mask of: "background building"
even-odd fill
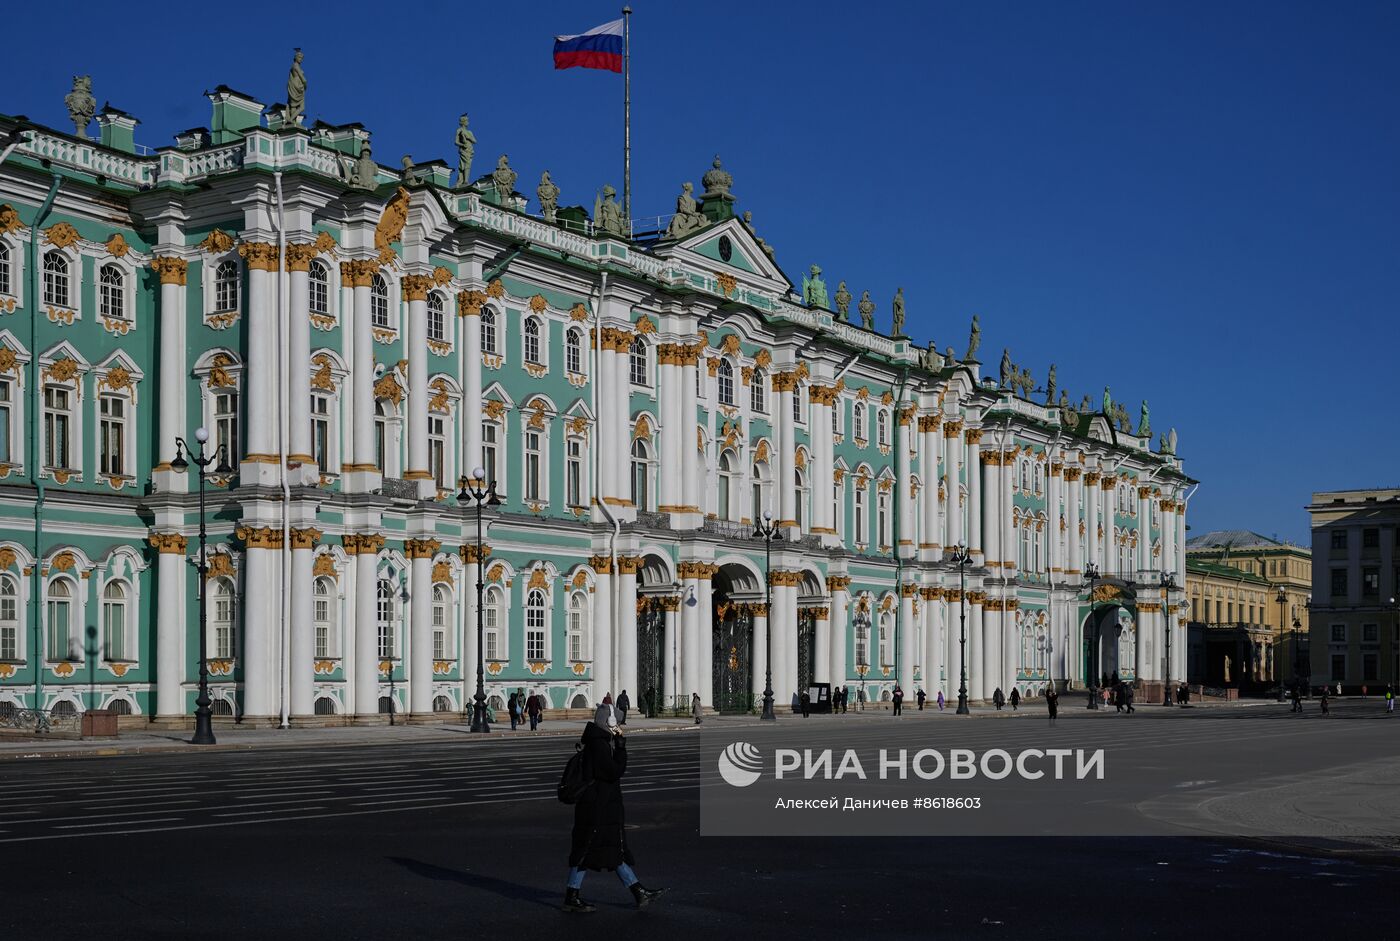
[[[1314,559],[1312,662],[1314,683],[1341,684],[1344,691],[1359,692],[1363,686],[1373,693],[1400,677],[1400,659],[1397,655],[1397,599],[1400,595],[1400,487],[1314,493],[1308,509],[1311,515]]]
[[[98,141],[0,118],[0,276],[0,709],[105,707],[176,722],[190,713],[199,664],[198,499],[176,441],[203,425],[230,465],[211,482],[206,638],[216,711],[258,722],[460,712],[472,692],[479,658],[493,699],[530,687],[554,707],[589,707],[606,692],[747,711],[763,686],[769,640],[779,703],[814,681],[956,694],[964,668],[971,698],[1118,673],[1150,690],[1185,671],[1185,643],[1167,644],[1167,630],[1181,632],[1181,591],[1163,592],[1158,574],[1183,571],[1187,478],[1171,431],[1154,445],[1145,405],[1138,423],[1108,397],[1044,394],[1003,351],[999,380],[981,375],[976,324],[964,352],[924,350],[870,328],[874,302],[827,289],[813,266],[799,294],[766,245],[736,213],[732,178],[717,159],[663,231],[634,232],[605,190],[590,215],[540,186],[535,214],[503,156],[489,175],[460,180],[440,160],[389,170],[372,162],[363,125],[305,127],[223,85],[211,92],[212,121],[148,156],[135,153],[132,116],[105,108]],[[458,479],[479,465],[502,494],[478,551],[473,510],[457,502]],[[768,567],[753,525],[769,512],[783,535]],[[956,544],[970,553],[962,572],[949,558]]]

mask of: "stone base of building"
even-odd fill
[[[1165,684],[1162,680],[1139,680],[1135,682],[1134,695],[1134,705],[1149,704],[1160,704],[1164,702]]]

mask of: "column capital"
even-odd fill
[[[962,426],[963,424],[961,420],[950,420],[943,424],[944,437],[949,439],[961,437],[962,432]]]
[[[942,421],[940,414],[918,416],[917,427],[920,432],[934,432],[938,430]]]
[[[341,263],[342,279],[347,282],[353,287],[368,287],[372,286],[374,276],[379,272],[380,268],[379,262],[375,259],[357,259]]]
[[[410,559],[432,559],[441,548],[441,541],[430,538],[419,539],[414,538],[405,541],[405,549]]]
[[[830,575],[827,579],[828,590],[834,593],[840,591],[849,591],[851,580],[850,576]]]
[[[235,537],[250,549],[259,549],[280,550],[283,546],[282,530],[270,527],[258,527],[240,526],[235,529]]]
[[[457,312],[459,317],[479,316],[482,308],[488,299],[486,293],[478,290],[469,289],[458,292],[457,297]]]
[[[310,261],[321,252],[316,243],[287,244],[285,254],[286,269],[290,272],[300,271],[304,272],[309,271]]]
[[[148,543],[161,554],[172,554],[185,555],[187,550],[187,538],[177,533],[153,533],[148,536]]]
[[[347,554],[356,555],[377,555],[383,548],[385,540],[383,535],[374,533],[360,534],[347,533],[341,538]]]
[[[420,275],[405,275],[401,280],[401,286],[405,301],[426,301],[428,292],[434,283],[432,277]]]
[[[601,555],[596,555],[589,558],[588,563],[597,575],[612,575],[612,561],[609,556]]]
[[[967,444],[979,444],[983,435],[983,430],[979,428],[975,429],[968,428],[965,434]]]
[[[619,575],[636,575],[642,566],[643,561],[642,557],[636,556],[617,556],[618,568]]]
[[[151,267],[157,274],[161,284],[173,284],[183,286],[187,284],[187,273],[188,263],[185,259],[171,256],[157,256],[151,260]]]
[[[323,536],[323,531],[314,528],[294,529],[289,530],[293,549],[313,549]]]
[[[477,564],[484,563],[491,553],[491,547],[485,544],[481,544],[479,552],[476,544],[464,544],[459,549],[459,554],[465,564]]]
[[[243,258],[250,269],[274,272],[279,269],[280,254],[278,246],[270,243],[254,242],[246,242],[238,246],[238,254]]]

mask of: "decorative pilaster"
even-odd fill
[[[457,312],[459,317],[464,368],[462,374],[464,405],[461,415],[461,432],[464,446],[461,474],[470,477],[474,470],[482,464],[482,440],[481,436],[482,390],[481,310],[487,299],[486,293],[475,290],[465,290],[457,295]],[[592,376],[589,381],[596,381],[596,376]]]
[[[186,436],[184,402],[186,366],[185,290],[187,275],[187,261],[181,258],[158,255],[151,264],[160,281],[161,342],[158,347],[159,363],[159,440],[157,444],[158,463],[154,470],[157,489],[167,492],[188,491],[188,475],[178,474],[171,470],[170,463],[176,455],[176,437]],[[239,455],[229,455],[230,462],[238,459]],[[167,688],[162,681],[160,689]]]
[[[410,593],[409,710],[412,715],[427,715],[432,713],[433,643],[432,604],[432,559],[441,548],[441,544],[437,539],[420,537],[405,540],[405,549],[410,561],[411,583]]]
[[[346,534],[343,538],[344,550],[355,557],[355,589],[356,595],[354,637],[355,656],[353,697],[354,711],[359,721],[378,722],[379,667],[380,663],[376,604],[378,555],[384,544],[384,536],[374,533],[364,534]]]
[[[156,652],[156,714],[161,717],[176,717],[186,715],[183,688],[185,669],[184,645],[187,634],[185,595],[187,582],[186,537],[175,533],[153,533],[147,539],[158,552],[156,577],[158,590]]]
[[[772,375],[772,385],[776,400],[771,418],[778,452],[773,484],[777,496],[775,512],[777,520],[784,529],[784,535],[789,537],[796,535],[797,501],[795,451],[795,424],[793,418],[793,399],[797,385],[797,376],[795,372],[779,372]]]
[[[382,473],[377,464],[376,443],[374,424],[374,362],[371,311],[371,289],[373,278],[379,269],[378,261],[371,259],[359,259],[341,264],[342,278],[353,287],[353,330],[351,400],[353,416],[353,461],[343,467],[344,474],[342,485],[347,492],[362,493],[373,491],[381,486]],[[376,659],[374,678],[377,712],[377,663]]]
[[[637,620],[636,616],[637,578],[643,559],[637,556],[618,556],[618,648],[617,655],[618,673],[616,684],[620,690],[627,690],[633,701],[640,702],[640,692],[637,688]]]
[[[243,679],[243,709],[245,718],[270,718],[276,711],[276,693],[278,686],[280,652],[277,648],[274,626],[280,623],[280,557],[283,541],[280,528],[245,526],[236,527],[235,537],[246,545],[243,557],[243,607],[241,621],[243,641],[240,663]]]
[[[276,275],[279,269],[279,253],[277,245],[246,241],[237,248],[245,262],[248,278],[246,330],[247,357],[243,382],[244,419],[242,425],[245,447],[240,474],[241,484],[271,486],[278,484],[277,433],[279,426],[276,404],[276,391],[280,383],[278,364],[278,334],[275,305]],[[247,700],[245,680],[245,711],[249,711]]]
[[[830,658],[830,681],[834,684],[844,684],[847,680],[847,662],[848,626],[849,620],[848,615],[850,578],[846,576],[830,575],[827,579],[827,586],[830,593],[830,602],[831,618],[828,624],[831,637],[828,643]]]
[[[408,309],[408,319],[405,351],[409,362],[408,373],[408,468],[404,475],[405,479],[415,482],[420,500],[436,496],[437,486],[429,469],[428,446],[428,397],[427,293],[433,282],[430,277],[419,275],[406,275],[401,282]]]
[[[319,250],[314,244],[291,244],[286,247],[286,262],[289,284],[288,359],[289,451],[287,458],[289,466],[302,465],[289,471],[293,483],[312,484],[319,482],[319,468],[313,455],[310,422],[310,352],[309,265]]]
[[[705,495],[702,491],[699,456],[690,454],[689,449],[693,433],[692,428],[698,422],[698,402],[696,389],[698,361],[703,342],[689,345],[682,345],[677,348],[681,406],[679,420],[679,446],[682,459],[680,466],[682,504],[697,514],[694,525],[698,526],[702,524]]]
[[[613,688],[614,675],[613,665],[614,649],[614,633],[613,608],[617,601],[615,597],[616,581],[613,575],[612,560],[608,555],[590,556],[589,563],[595,574],[593,637],[593,676],[594,702],[600,702],[604,695],[616,692]]]
[[[306,717],[314,714],[314,619],[313,604],[314,582],[313,572],[315,547],[323,534],[314,528],[290,529],[291,547],[291,602],[289,682],[289,710],[292,717]]]
[[[939,497],[940,485],[939,469],[940,415],[922,415],[917,419],[920,444],[919,456],[921,475],[924,483],[923,518],[918,548],[920,560],[928,562],[941,560],[944,531],[941,518]]]
[[[907,697],[912,697],[915,691],[914,680],[918,627],[915,617],[915,600],[918,590],[914,584],[905,584],[900,586],[900,602],[899,661],[898,680]]]
[[[950,548],[957,545],[966,545],[962,520],[962,508],[960,498],[960,477],[962,421],[950,420],[943,423],[943,434],[945,441],[944,468],[944,484],[946,489],[944,546]]]

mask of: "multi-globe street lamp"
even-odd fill
[[[224,445],[218,444],[211,455],[205,453],[210,432],[202,426],[195,430],[195,438],[200,447],[197,457],[183,438],[176,437],[177,454],[170,464],[173,470],[184,474],[192,463],[198,468],[199,549],[196,561],[199,595],[199,678],[195,714],[195,729],[190,744],[211,745],[217,743],[212,730],[212,714],[208,692],[207,632],[207,577],[208,569],[206,548],[207,536],[205,516],[205,491],[208,466],[218,461],[214,472],[216,476],[226,477],[232,474]]]
[[[960,583],[960,684],[958,694],[958,703],[955,714],[960,715],[970,715],[967,692],[966,649],[966,612],[967,604],[965,578],[966,566],[971,562],[971,554],[964,545],[955,545],[951,551],[949,560],[958,566]]]
[[[1098,708],[1097,693],[1097,668],[1098,664],[1097,651],[1099,629],[1096,616],[1096,600],[1094,596],[1095,583],[1101,579],[1099,567],[1096,563],[1088,562],[1085,567],[1083,578],[1088,582],[1090,610],[1089,618],[1093,635],[1086,660],[1086,679],[1089,694],[1087,708],[1093,710]]]
[[[502,502],[496,491],[495,480],[487,482],[484,468],[477,466],[473,471],[470,481],[465,477],[459,479],[458,503],[461,507],[474,502],[476,510],[476,625],[477,641],[476,686],[470,731],[474,733],[489,733],[484,686],[484,620],[483,597],[484,592],[482,514],[483,506],[498,507]]]
[[[1172,656],[1171,652],[1172,636],[1171,609],[1171,592],[1179,587],[1175,580],[1174,572],[1164,571],[1160,573],[1160,583],[1163,593],[1163,609],[1165,628],[1166,661],[1164,693],[1164,705],[1170,707],[1173,703],[1172,676]]]
[[[1283,649],[1283,634],[1286,618],[1287,591],[1283,585],[1278,585],[1276,599],[1279,605],[1280,611],[1279,629],[1277,643],[1278,649],[1274,659],[1276,668],[1278,672],[1276,678],[1278,685],[1277,701],[1281,703],[1285,701],[1284,680],[1284,671],[1279,664],[1282,659]]]
[[[765,664],[765,684],[761,721],[777,721],[774,709],[774,693],[772,687],[772,662],[771,658],[773,627],[771,568],[771,543],[783,540],[779,525],[774,523],[771,511],[764,511],[761,521],[755,527],[753,537],[765,541],[765,610],[767,617]]]

